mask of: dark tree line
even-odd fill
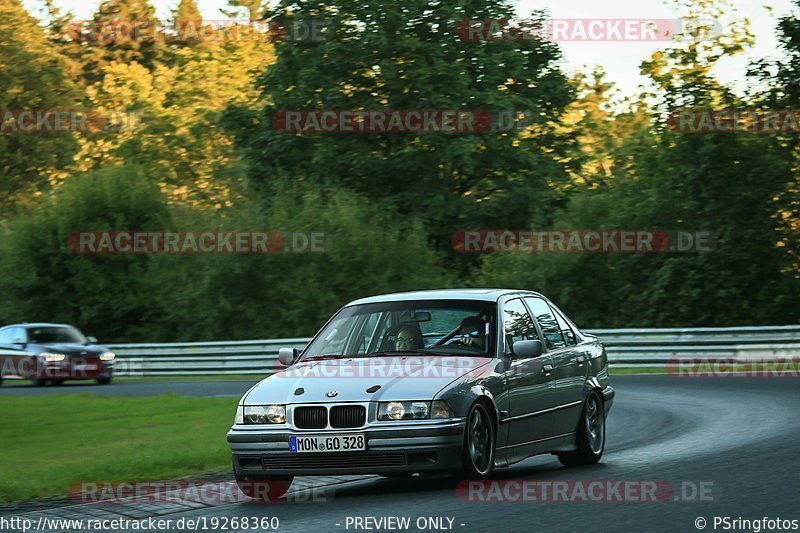
[[[539,40],[473,42],[458,38],[459,21],[512,17],[514,7],[503,1],[355,0],[283,1],[269,9],[257,1],[235,0],[229,8],[251,21],[278,17],[284,26],[323,21],[324,39],[276,39],[244,24],[233,39],[157,39],[143,42],[128,33],[94,41],[77,32],[71,16],[47,2],[42,22],[24,10],[19,0],[0,0],[0,109],[85,109],[125,118],[120,128],[42,135],[0,133],[0,321],[68,321],[105,340],[138,341],[308,336],[342,303],[367,294],[421,288],[494,285],[542,290],[585,327],[751,325],[797,323],[800,297],[800,179],[797,134],[682,133],[671,128],[668,119],[677,109],[796,108],[800,107],[800,19],[789,15],[777,25],[783,55],[754,63],[748,76],[758,88],[741,95],[714,79],[713,65],[753,44],[747,25],[730,18],[723,35],[711,36],[698,29],[643,60],[641,68],[652,84],[642,95],[620,97],[599,68],[570,77],[559,68],[560,46]],[[706,231],[716,236],[717,248],[705,253],[613,254],[462,254],[453,249],[450,238],[457,230],[478,229],[650,229]],[[85,255],[68,250],[67,237],[78,230],[321,230],[329,237],[326,253],[255,255]],[[281,110],[454,109],[526,114],[516,128],[453,134],[295,134],[277,130],[272,119]],[[104,0],[90,22],[95,28],[127,19],[152,20],[156,13],[146,0]],[[692,4],[684,15],[701,19],[731,17],[725,0]],[[174,12],[175,28],[202,20],[194,0],[182,0]]]

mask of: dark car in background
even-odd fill
[[[57,386],[67,380],[95,380],[102,385],[110,383],[113,377],[115,354],[105,347],[98,344],[96,338],[84,336],[77,328],[70,325],[46,323],[24,323],[10,325],[0,328],[0,384],[4,378],[11,377],[30,379],[36,386],[44,386],[49,382]]]

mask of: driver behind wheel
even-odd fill
[[[477,316],[471,316],[464,319],[460,326],[460,334],[461,332],[460,344],[467,346],[483,350],[485,349],[486,321]]]

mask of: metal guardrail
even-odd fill
[[[663,367],[675,359],[734,359],[742,361],[765,359],[800,357],[800,325],[784,326],[666,329],[605,329],[587,331],[601,339],[606,347],[612,368],[637,367]],[[278,349],[282,347],[302,348],[311,340],[306,338],[285,339],[151,344],[126,344],[108,345],[117,355],[116,374],[128,376],[166,376],[251,375],[267,376],[278,368],[277,357]]]

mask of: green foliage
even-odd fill
[[[800,312],[794,304],[800,297],[800,286],[786,269],[790,263],[786,248],[778,245],[780,238],[776,228],[774,194],[786,186],[788,167],[784,156],[768,139],[721,134],[688,138],[664,132],[662,139],[642,135],[642,140],[628,146],[637,164],[614,177],[614,185],[596,190],[584,189],[572,194],[568,208],[559,213],[555,227],[562,229],[654,229],[710,232],[719,239],[715,249],[709,252],[636,254],[515,254],[486,257],[474,283],[478,285],[510,285],[527,287],[547,293],[584,327],[669,327],[793,323],[800,319]]]
[[[273,10],[287,26],[317,23],[323,27],[322,39],[299,42],[288,39],[276,44],[277,60],[261,78],[262,97],[256,113],[234,115],[239,141],[249,157],[252,181],[267,194],[280,183],[299,181],[323,187],[347,188],[403,212],[421,215],[435,250],[448,251],[452,233],[469,225],[482,227],[522,225],[534,218],[545,222],[551,210],[553,192],[548,185],[566,181],[566,169],[557,156],[565,149],[554,133],[562,108],[572,100],[570,86],[557,64],[561,54],[556,44],[536,40],[476,42],[461,39],[456,31],[464,19],[508,18],[515,14],[512,5],[503,1],[442,1],[433,5],[427,0],[388,2],[384,0],[336,0],[332,2],[280,2]],[[489,112],[527,111],[532,124],[524,134],[518,131],[469,134],[290,134],[274,128],[271,117],[280,110],[481,110]]]
[[[658,112],[650,111],[655,121],[629,120],[634,114],[623,114],[621,123],[606,127],[606,139],[623,139],[607,148],[605,169],[611,171],[602,186],[577,189],[571,196],[569,206],[558,214],[556,227],[572,229],[654,229],[711,232],[719,241],[712,252],[641,254],[578,254],[488,257],[477,277],[478,284],[519,284],[539,289],[555,298],[581,323],[595,327],[626,326],[745,325],[800,321],[800,310],[791,303],[800,300],[800,284],[790,271],[791,251],[779,234],[781,205],[775,200],[792,185],[793,173],[789,154],[774,136],[676,133],[663,126]],[[642,65],[660,90],[657,109],[674,110],[676,105],[708,106],[741,105],[711,75],[711,66],[723,57],[741,51],[751,38],[747,28],[734,24],[726,32],[710,40],[695,32],[687,42],[677,42]],[[690,16],[724,12],[725,2],[690,2]],[[593,109],[598,91],[589,91],[578,108]],[[641,102],[631,105],[641,111]]]
[[[267,230],[298,233],[325,232],[325,252],[258,254],[249,255],[159,256],[160,284],[176,289],[165,294],[163,338],[237,339],[301,336],[312,334],[339,307],[351,299],[392,291],[445,286],[455,282],[442,270],[439,257],[428,248],[426,235],[416,219],[391,217],[365,198],[342,191],[322,193],[308,187],[297,186],[281,190],[264,210],[253,206],[227,211],[220,217],[188,213],[181,222],[185,226],[203,219],[217,229],[231,231]]]
[[[113,63],[137,63],[149,69],[154,69],[164,48],[163,39],[159,35],[159,27],[154,7],[146,0],[102,0],[90,22],[91,34],[86,45],[80,47],[80,61],[83,66],[83,77],[90,82],[102,80],[104,66]]]
[[[74,109],[79,100],[75,88],[65,72],[65,60],[47,40],[37,21],[25,12],[20,0],[1,0],[0,5],[0,113],[19,111]],[[69,165],[78,146],[70,134],[0,133],[0,216],[10,213],[15,204],[28,204],[37,196],[48,189],[51,181],[56,179],[62,169]],[[6,117],[0,116],[0,123],[4,123]]]
[[[291,33],[274,45],[255,30],[241,25],[228,40],[200,31],[200,39],[165,42],[163,34],[148,40],[124,31],[111,40],[85,42],[51,0],[44,0],[49,19],[41,28],[17,0],[0,0],[0,109],[88,108],[106,117],[118,112],[127,119],[120,129],[56,135],[0,135],[0,322],[39,320],[71,322],[106,341],[154,341],[303,336],[311,334],[343,303],[362,296],[399,290],[470,285],[525,287],[546,292],[584,326],[679,326],[786,323],[800,320],[800,146],[795,135],[683,134],[670,130],[665,117],[677,108],[796,107],[800,104],[800,21],[790,14],[779,25],[784,58],[756,63],[751,71],[763,90],[740,95],[714,78],[714,66],[753,44],[747,20],[738,20],[729,0],[674,0],[685,17],[720,21],[720,35],[699,26],[643,61],[641,71],[652,81],[650,91],[636,98],[620,98],[600,67],[567,79],[559,66],[559,46],[537,40],[469,42],[456,35],[460,20],[514,17],[513,5],[503,0],[388,1],[383,0],[281,1],[268,11],[261,0],[231,0],[231,9],[250,18],[278,17],[286,28],[315,23],[323,40],[297,41]],[[477,255],[455,254],[450,239],[456,229],[549,228],[568,229],[654,229],[710,232],[718,237],[717,249],[708,253]],[[71,232],[138,229],[325,232],[329,248],[318,253],[233,254],[79,255],[66,248]],[[525,111],[532,122],[523,129],[475,134],[290,134],[275,129],[271,119],[278,110],[456,110]],[[104,0],[94,14],[95,29],[155,18],[147,0]],[[196,0],[181,0],[173,12],[177,25],[196,25],[201,18]]]
[[[0,322],[52,320],[75,323],[106,341],[275,337],[308,335],[347,300],[382,292],[447,285],[450,280],[441,267],[439,258],[428,249],[426,236],[416,219],[394,219],[358,196],[341,191],[323,195],[305,187],[281,191],[266,211],[253,207],[213,211],[193,209],[168,212],[164,198],[137,168],[122,167],[87,174],[66,184],[30,217],[15,222],[3,241],[0,288],[5,297]],[[68,247],[69,236],[81,231],[154,230],[158,229],[240,231],[325,232],[326,248],[323,252],[256,254],[187,255],[181,254],[78,254]]]
[[[73,322],[108,339],[144,335],[150,322],[156,319],[151,301],[161,291],[150,274],[152,263],[150,256],[121,254],[87,255],[75,253],[68,246],[71,235],[83,231],[136,230],[157,230],[168,226],[170,217],[160,191],[135,166],[108,169],[72,178],[55,193],[40,203],[32,214],[11,220],[10,228],[0,243],[0,292],[5,295],[3,305],[0,309],[0,322],[25,321]]]
[[[764,107],[795,110],[800,108],[800,19],[795,12],[780,20],[778,33],[781,47],[784,52],[784,57],[777,61],[762,60],[754,65],[753,74],[767,88],[764,94],[758,95],[757,102]],[[778,137],[782,153],[790,154],[793,164],[789,185],[778,195],[777,202],[779,207],[775,217],[778,221],[778,231],[781,237],[781,244],[792,257],[791,271],[800,278],[800,144],[796,134],[790,133]],[[800,0],[794,0],[795,9],[800,8]]]

